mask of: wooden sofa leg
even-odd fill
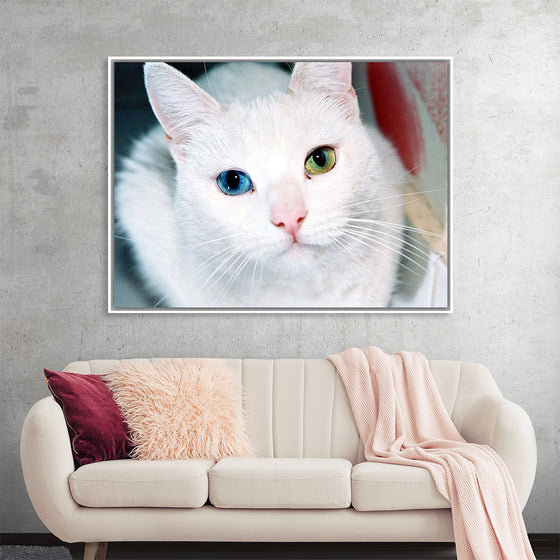
[[[108,543],[106,542],[89,542],[85,543],[84,560],[105,560]]]
[[[97,555],[97,559],[95,560],[106,560],[106,554],[108,546],[108,542],[100,542],[98,548]]]
[[[96,560],[96,557],[99,544],[98,542],[86,542],[85,544],[84,555],[84,560]]]

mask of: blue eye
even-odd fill
[[[217,178],[217,184],[222,192],[228,195],[240,195],[252,190],[253,186],[252,182],[248,174],[238,170],[226,170],[219,174]]]

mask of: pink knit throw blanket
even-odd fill
[[[432,475],[439,492],[450,501],[452,513],[457,556],[459,560],[523,560],[535,558],[528,539],[516,492],[508,470],[502,460],[489,446],[467,443],[458,432],[444,406],[431,374],[426,358],[419,353],[401,352],[390,356],[374,346],[363,349],[353,349],[327,357],[335,366],[345,385],[367,460],[427,468]]]

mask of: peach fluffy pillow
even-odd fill
[[[129,427],[131,441],[134,446],[131,457],[138,459],[160,460],[202,458],[217,460],[229,456],[251,456],[251,449],[242,408],[239,384],[224,363],[218,360],[167,359],[158,361],[138,360],[122,364],[116,372],[108,375],[104,378]]]

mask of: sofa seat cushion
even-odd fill
[[[352,506],[359,511],[373,511],[450,508],[450,503],[439,492],[429,471],[425,468],[370,462],[358,463],[353,467],[351,476],[352,492]]]
[[[160,507],[197,508],[205,504],[208,498],[208,471],[214,465],[214,461],[197,459],[160,461],[138,460],[129,459],[99,462],[82,466],[72,473],[69,478],[70,490],[75,501],[80,505],[88,507]]]
[[[333,509],[349,507],[351,500],[350,478],[352,466],[350,462],[344,459],[280,458],[224,458],[209,471],[209,497],[212,504],[219,508],[274,508],[297,509]]]

